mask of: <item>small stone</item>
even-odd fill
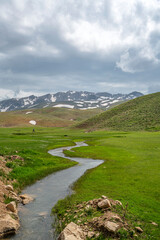
[[[13,194],[11,195],[17,197],[17,194],[14,192],[10,193]]]
[[[158,226],[158,224],[154,222],[150,223],[155,226]]]
[[[12,195],[12,199],[16,201],[17,202],[21,202],[21,199],[17,197],[13,196]]]
[[[7,204],[6,208],[11,211],[14,212],[18,211],[17,210],[16,205],[17,204],[13,201],[11,202],[8,204]]]
[[[21,195],[19,196],[22,200],[22,204],[24,204],[24,205],[29,203],[29,202],[33,201],[33,198],[30,196],[26,194]]]
[[[101,208],[110,208],[111,206],[111,204],[109,200],[107,199],[103,199],[105,200],[100,200],[102,201],[98,202],[98,207]]]
[[[98,238],[100,235],[100,233],[96,233],[95,237]]]
[[[93,232],[88,232],[87,236],[90,238],[94,237],[95,235],[95,233]]]
[[[110,232],[116,233],[115,232],[119,229],[119,225],[116,223],[109,221],[106,222],[104,227]]]
[[[133,237],[138,238],[138,235],[136,234],[134,234]]]
[[[102,195],[101,197],[102,199],[106,199],[108,198],[104,195]]]
[[[140,227],[136,227],[134,228],[138,231],[136,232],[142,233],[143,231]]]
[[[117,200],[114,202],[118,205],[123,206],[121,202],[118,200]]]
[[[13,191],[14,191],[12,186],[10,185],[6,185],[5,189],[6,187],[6,190]]]
[[[88,204],[86,207],[85,207],[86,212],[87,211],[92,207]]]
[[[76,206],[79,208],[79,209],[84,207],[82,206],[84,205],[80,204]]]

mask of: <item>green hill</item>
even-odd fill
[[[32,120],[36,121],[37,125],[37,126],[48,127],[67,127],[87,119],[92,116],[94,116],[99,113],[103,112],[103,110],[99,109],[80,110],[78,109],[58,108],[48,107],[48,108],[24,110],[13,111],[7,112],[1,112],[0,115],[0,127],[13,127],[18,126],[25,127],[30,126],[32,125],[28,122]]]
[[[129,101],[102,113],[87,120],[77,125],[78,128],[82,128],[92,130],[102,129],[115,130],[131,131],[144,130],[160,130],[160,92],[159,92],[152,94],[143,96]]]

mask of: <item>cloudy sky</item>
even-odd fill
[[[0,99],[11,97],[21,97],[33,94],[38,95],[60,91],[75,90],[84,90],[96,92],[106,91],[113,93],[121,92],[126,93],[136,90],[145,93],[160,91],[160,0],[57,0],[0,0]]]

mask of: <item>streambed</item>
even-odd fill
[[[56,235],[54,233],[54,228],[51,226],[54,221],[54,216],[50,216],[52,207],[56,204],[58,200],[64,198],[71,193],[71,185],[79,178],[84,174],[87,169],[93,168],[103,163],[103,160],[95,160],[87,158],[83,158],[65,157],[63,151],[64,149],[69,150],[76,147],[86,146],[88,145],[82,142],[77,142],[76,146],[59,148],[49,151],[50,155],[57,156],[67,158],[74,161],[79,162],[79,164],[64,170],[59,171],[48,176],[39,181],[23,190],[22,194],[28,194],[34,197],[34,201],[25,206],[19,205],[19,212],[20,222],[21,226],[17,234],[10,239],[17,240],[51,240],[56,239]]]

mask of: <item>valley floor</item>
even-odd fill
[[[101,159],[105,160],[104,164],[94,169],[90,170],[74,184],[75,194],[68,198],[59,202],[55,208],[59,216],[63,216],[66,210],[75,204],[105,195],[111,198],[120,200],[124,206],[128,204],[128,208],[127,218],[134,220],[139,221],[144,231],[141,239],[160,239],[160,234],[157,226],[151,225],[151,221],[160,224],[159,199],[159,183],[160,137],[160,132],[105,132],[97,132],[85,133],[79,130],[74,130],[59,128],[37,128],[36,132],[32,134],[32,128],[0,128],[0,155],[6,156],[7,155],[11,156],[17,154],[25,160],[20,161],[7,158],[6,165],[13,170],[6,175],[1,169],[1,180],[6,181],[14,180],[14,188],[19,190],[39,179],[55,171],[72,166],[77,163],[61,158],[50,156],[47,151],[54,148],[65,146],[74,145],[74,142],[85,140],[90,146],[77,148],[72,151],[66,151],[66,155],[87,158]]]

